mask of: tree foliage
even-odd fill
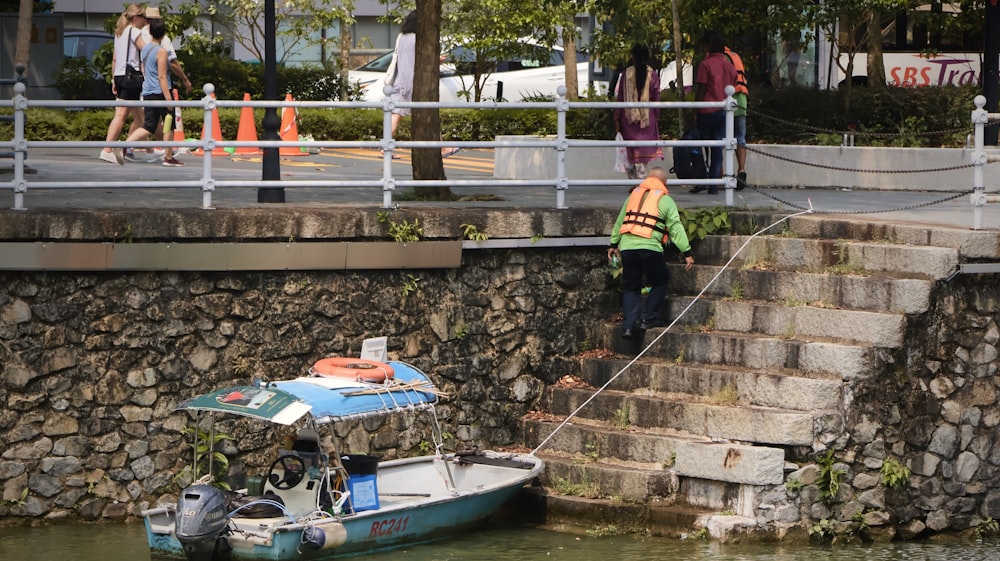
[[[319,32],[341,23],[345,28],[354,22],[353,15],[353,0],[285,0],[275,2],[275,19],[278,59],[277,64],[283,64],[287,59],[324,40]],[[264,61],[264,3],[259,0],[193,0],[183,4],[180,9],[186,14],[210,18],[213,23],[226,30],[228,36],[255,56],[258,61]]]
[[[469,100],[481,101],[485,82],[495,70],[496,61],[524,54],[524,44],[519,39],[526,36],[532,36],[549,46],[555,43],[553,15],[543,9],[544,5],[536,1],[524,0],[456,0],[442,16],[442,46],[446,52],[457,46],[463,46],[472,55],[459,60],[450,59],[445,62],[454,64],[460,75],[472,75],[472,83],[461,85]]]

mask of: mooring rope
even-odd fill
[[[533,456],[541,449],[575,416],[643,356],[667,334],[670,330],[691,308],[731,265],[736,258],[747,246],[757,236],[792,218],[805,214],[814,213],[810,199],[809,204],[810,208],[797,213],[786,216],[749,236],[748,238],[698,294],[665,329],[632,359],[560,423],[529,455]]]

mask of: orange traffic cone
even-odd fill
[[[241,110],[241,114],[236,141],[256,142],[258,139],[253,111],[253,107],[245,106]],[[241,146],[234,149],[233,156],[258,156],[264,154],[260,147],[250,146]],[[250,93],[244,93],[244,101],[250,101]]]
[[[294,107],[282,107],[282,122],[280,132],[280,137],[283,142],[297,142],[299,138],[296,120],[296,111]],[[296,146],[280,147],[279,156],[303,156],[308,154],[302,151],[300,147]],[[293,101],[292,94],[286,94],[285,101]]]
[[[222,141],[221,128],[217,108],[214,108],[212,114],[212,137],[217,143]],[[217,145],[212,151],[212,155],[227,155],[227,153],[223,147]],[[205,136],[205,131],[203,126],[201,138],[204,142]],[[199,148],[194,154],[202,155],[203,151]],[[215,98],[214,92],[211,97]]]

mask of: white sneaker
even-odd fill
[[[113,152],[109,152],[107,151],[101,150],[99,158],[103,161],[114,164],[119,164]]]
[[[146,161],[151,162],[155,162],[163,160],[165,154],[164,150],[160,149],[155,149],[154,147],[154,151],[145,153],[146,157]]]

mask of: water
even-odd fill
[[[360,561],[642,561],[661,559],[700,561],[813,561],[818,558],[833,561],[983,561],[998,558],[997,543],[965,541],[943,543],[906,542],[866,545],[724,545],[712,542],[690,540],[686,541],[633,536],[589,537],[530,528],[505,528],[470,533],[445,541],[350,558]],[[125,525],[73,525],[30,528],[0,528],[0,560],[75,561],[150,561],[143,525],[139,524]]]

